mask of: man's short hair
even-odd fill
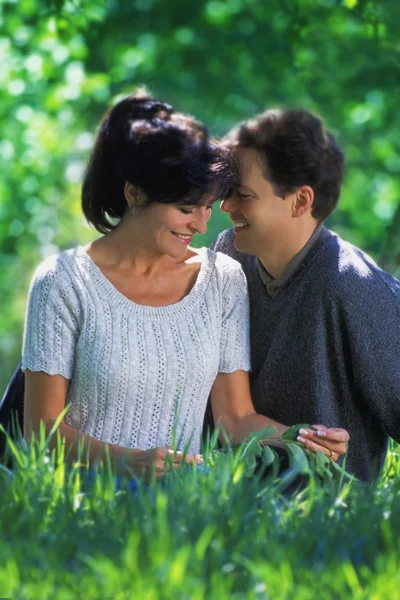
[[[252,148],[259,152],[264,168],[264,175],[271,183],[276,194],[283,197],[303,185],[308,185],[314,190],[314,201],[312,209],[312,216],[319,221],[324,220],[335,208],[339,198],[344,169],[344,154],[337,144],[333,135],[325,129],[322,119],[306,110],[298,109],[283,109],[281,110],[269,110],[241,124],[228,134],[228,140],[241,147]]]

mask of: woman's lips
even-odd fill
[[[192,236],[184,235],[185,234],[180,234],[173,232],[171,232],[182,244],[189,245],[192,239]]]

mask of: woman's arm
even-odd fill
[[[144,451],[106,443],[81,432],[61,421],[59,430],[66,443],[67,459],[70,463],[78,460],[78,447],[81,447],[81,458],[88,458],[90,467],[103,461],[108,453],[113,471],[128,474],[134,473],[149,479],[154,467],[157,478],[162,476],[170,466],[177,467],[184,459],[186,463],[198,463],[202,461],[199,457],[191,455],[184,456],[182,452],[175,452],[170,448],[156,448]],[[66,402],[69,380],[60,375],[49,375],[41,371],[35,372],[26,369],[25,376],[24,430],[25,439],[29,441],[33,433],[38,434],[42,421],[47,435],[49,434],[57,419],[64,409]],[[52,436],[50,443],[50,449],[57,448],[57,436]]]
[[[277,430],[271,436],[278,438],[289,428],[260,414],[256,413],[251,399],[249,383],[249,378],[247,372],[239,370],[232,373],[222,373],[218,374],[211,391],[211,404],[213,416],[215,424],[220,424],[230,439],[231,443],[236,444],[243,442],[250,434],[272,426]],[[222,442],[224,436],[220,436]]]
[[[25,376],[24,422],[24,436],[29,442],[33,432],[38,435],[40,428],[40,423],[44,422],[46,436],[49,434],[57,419],[65,407],[69,380],[60,375],[49,375],[41,371],[35,372],[26,369]],[[90,442],[89,461],[90,466],[106,457],[107,445],[112,465],[116,468],[124,456],[124,448],[112,445],[108,445],[88,435],[82,433],[62,422],[59,427],[60,434],[65,439],[67,447],[70,451],[68,459],[72,462],[78,460],[78,447],[79,443],[85,450]],[[50,448],[55,448],[57,444],[55,435],[50,441]],[[88,455],[83,451],[82,457]],[[130,453],[125,453],[127,459]]]
[[[256,413],[251,399],[248,373],[240,370],[232,373],[219,373],[211,389],[211,403],[214,421],[221,425],[233,444],[242,443],[250,434],[269,427],[273,427],[277,430],[265,441],[272,445],[284,445],[280,442],[273,439],[280,438],[289,427]],[[328,429],[322,426],[318,426],[320,435],[310,430],[302,430],[301,443],[313,451],[321,451],[336,461],[339,456],[345,454],[347,450],[346,442],[349,438],[348,433],[342,429]],[[223,434],[219,438],[224,441]]]

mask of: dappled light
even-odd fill
[[[54,342],[49,352],[58,362],[52,374],[27,366],[26,376],[42,377],[36,398],[19,369],[20,418],[25,407],[25,436],[6,434],[0,425],[0,446],[8,442],[0,465],[3,565],[0,568],[0,597],[76,600],[77,597],[160,600],[322,600],[399,598],[399,447],[391,440],[382,475],[370,484],[383,462],[386,433],[397,439],[398,378],[395,325],[400,283],[383,278],[358,247],[388,272],[400,277],[400,2],[398,0],[2,0],[0,3],[0,398],[21,358],[25,315],[32,274],[39,263],[58,254],[54,273],[48,259],[43,295],[31,302],[30,324]],[[345,173],[340,202],[325,224],[345,240],[318,231],[312,185],[297,183],[281,196],[272,186],[266,146],[239,144],[245,147],[234,153],[213,143],[204,152],[205,129],[191,122],[190,145],[182,144],[188,114],[208,125],[211,138],[222,138],[236,125],[267,108],[299,107],[320,115],[339,147],[329,146],[325,132],[315,134],[312,167],[326,197],[342,179],[343,158],[338,148],[345,150]],[[185,150],[172,155],[163,137],[173,119],[170,107],[143,96],[130,98],[120,130],[103,121],[99,168],[84,192],[89,225],[82,214],[81,187],[104,111],[140,87],[186,115],[175,123],[173,142]],[[279,237],[283,216],[308,214],[313,227],[285,265],[264,262],[264,241]],[[55,421],[42,419],[37,437],[27,427],[29,407],[34,414],[48,377],[62,388],[57,402],[67,405]],[[247,376],[251,353],[251,381],[245,380],[249,409],[223,412],[225,395],[214,388],[215,377]],[[199,253],[185,263],[183,258],[193,235],[193,247],[211,246],[220,232],[234,224],[236,239],[220,236],[218,249],[242,261],[243,270],[225,255],[204,251],[214,270],[215,261],[224,277],[210,284]],[[140,273],[140,285],[132,277],[131,239],[145,240],[139,251],[160,262],[148,263],[164,276],[155,282]],[[321,261],[318,272],[304,269],[318,244],[341,247],[329,271]],[[121,219],[124,244],[118,249],[114,230],[103,250],[82,248]],[[253,191],[240,192],[246,153],[265,206]],[[129,446],[131,462],[122,474],[113,470],[110,451]],[[145,186],[130,177],[130,172],[153,184],[158,199],[148,217]],[[173,414],[172,446],[155,447],[156,425],[162,434]],[[209,391],[216,429],[202,429]],[[177,325],[171,315],[184,306],[195,307],[193,324],[184,312]],[[160,140],[160,162],[139,136]],[[103,443],[104,455],[89,464],[90,443]],[[57,435],[63,431],[76,436],[75,455]],[[81,262],[88,268],[78,275],[74,254],[60,252],[77,246]],[[72,411],[66,389],[85,388],[84,401],[77,394]],[[277,427],[260,430],[252,419],[270,417]],[[151,323],[145,336],[143,314],[169,315]],[[349,436],[340,420],[354,417],[356,435]],[[282,197],[297,194],[291,213],[282,209]],[[225,212],[207,204],[217,193],[224,198]],[[243,423],[254,423],[251,435],[233,436]],[[312,425],[322,406],[331,424]],[[302,297],[288,287],[300,271]],[[106,296],[115,301],[117,320],[103,301]],[[147,414],[153,382],[159,396]],[[223,356],[233,350],[238,361],[227,364]],[[250,337],[248,336],[247,290],[250,290]],[[153,437],[140,437],[145,420]],[[199,283],[211,294],[199,301]],[[70,372],[61,370],[64,348]],[[187,413],[182,417],[184,379]],[[221,391],[240,396],[242,387]],[[88,313],[81,312],[82,297],[87,298]],[[371,401],[362,386],[365,384],[375,393]],[[128,143],[137,150],[126,161]],[[54,386],[47,393],[54,411]],[[63,272],[57,297],[56,273]],[[182,420],[180,438],[175,437],[179,418]],[[103,194],[100,210],[93,199]],[[190,429],[194,413],[197,437]],[[108,426],[115,438],[102,435]],[[181,321],[187,337],[179,337]]]

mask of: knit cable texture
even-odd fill
[[[179,448],[198,453],[206,402],[217,373],[250,369],[248,297],[246,280],[239,263],[222,254],[203,248],[203,260],[197,280],[189,294],[175,304],[159,307],[138,305],[119,292],[80,246],[43,261],[36,270],[30,288],[24,335],[22,369],[61,375],[70,380],[67,398],[70,408],[64,420],[67,424],[102,441],[140,449],[170,445],[174,440]]]

